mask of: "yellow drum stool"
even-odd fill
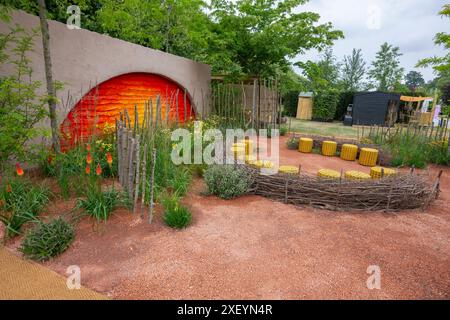
[[[344,160],[351,161],[357,160],[356,159],[356,158],[358,150],[358,146],[351,144],[343,144],[341,149],[340,158]]]
[[[294,174],[298,174],[299,172],[299,168],[294,166],[280,166],[279,168],[279,172],[283,173]]]
[[[382,176],[382,168],[384,176],[389,176],[394,175],[398,172],[396,170],[377,166],[376,167],[372,167],[370,172],[370,176],[375,179],[376,178],[381,178]]]
[[[309,138],[300,138],[299,141],[299,147],[298,151],[304,153],[311,153],[313,145],[313,139]]]
[[[372,167],[376,165],[377,160],[378,156],[378,151],[377,149],[369,148],[361,148],[361,151],[359,157],[359,164]]]
[[[337,143],[333,141],[323,141],[322,146],[322,155],[327,156],[334,156],[336,152],[337,147]]]
[[[254,165],[257,160],[257,157],[253,155],[246,155],[245,158],[245,162],[250,165]]]
[[[233,153],[235,158],[238,159],[244,159],[244,158],[246,154],[246,145],[243,143],[234,143],[231,148],[231,150]]]
[[[265,168],[267,169],[272,168],[274,167],[274,163],[272,161],[268,160],[258,160],[256,161],[255,161],[254,165],[259,168]]]
[[[334,170],[326,169],[320,169],[318,172],[318,176],[322,178],[326,178],[337,179],[335,178],[339,179],[340,177],[340,172]]]
[[[345,178],[349,179],[360,180],[370,179],[371,177],[370,175],[359,171],[351,170],[346,172],[345,173]]]
[[[245,151],[246,155],[250,155],[253,154],[253,141],[250,139],[243,139],[245,140],[240,140],[240,144],[241,143],[245,144]]]

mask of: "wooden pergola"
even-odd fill
[[[435,110],[435,102],[436,100],[432,97],[423,97],[405,96],[401,96],[400,101],[407,102],[408,107],[412,110],[412,115],[409,121],[411,123],[417,123],[421,125],[429,125],[433,121],[433,117]],[[431,111],[427,111],[423,112],[419,109],[422,107],[424,101],[432,101],[432,107]]]

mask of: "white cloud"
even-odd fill
[[[372,61],[381,44],[385,42],[398,46],[403,54],[401,58],[401,63],[406,72],[413,70],[421,72],[426,80],[431,80],[434,76],[431,68],[423,69],[418,69],[414,67],[419,59],[436,55],[443,55],[445,50],[434,45],[433,39],[436,33],[449,30],[450,22],[446,19],[441,18],[438,13],[447,0],[321,0],[312,0],[305,5],[299,7],[297,11],[311,11],[319,13],[321,17],[320,22],[332,22],[335,28],[344,31],[345,38],[336,42],[334,46],[334,53],[341,60],[345,54],[350,54],[353,48],[361,48],[368,65]],[[292,61],[316,60],[318,53],[314,50],[297,57]],[[379,21],[375,18],[377,10],[380,14]]]

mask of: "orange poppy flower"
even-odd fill
[[[106,154],[107,162],[109,165],[110,166],[112,165],[113,161],[113,159],[111,153],[107,152],[109,153]]]
[[[16,172],[18,176],[22,176],[24,173],[24,172],[19,163],[16,163]]]
[[[90,153],[91,152],[89,152],[86,157],[86,162],[87,164],[91,164],[92,162],[92,157]]]
[[[90,166],[88,166],[90,165],[86,166],[85,172],[88,176],[90,174],[91,170]]]
[[[98,164],[96,169],[96,173],[99,177],[102,173],[102,170],[100,164]]]
[[[86,144],[86,149],[89,153],[91,151],[91,147],[90,144]]]
[[[10,184],[8,184],[7,187],[6,191],[9,193],[13,192],[12,191],[12,188]]]

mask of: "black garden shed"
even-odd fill
[[[353,98],[352,121],[353,125],[387,125],[391,126],[397,121],[400,98],[400,94],[375,91],[376,92],[366,92],[356,93]]]

